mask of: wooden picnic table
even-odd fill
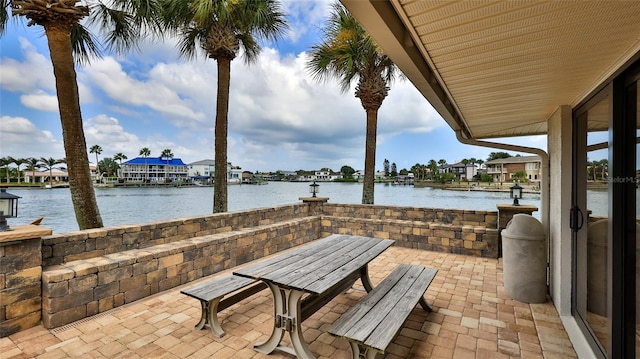
[[[233,274],[264,281],[273,293],[275,320],[271,335],[267,340],[254,346],[256,351],[266,354],[279,350],[304,359],[315,358],[303,338],[301,323],[338,294],[348,289],[359,278],[367,292],[372,290],[367,268],[368,263],[393,244],[393,240],[347,235],[333,235],[317,240],[309,244],[281,254],[273,258],[236,270]],[[292,348],[280,344],[285,332],[289,332]]]

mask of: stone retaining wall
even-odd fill
[[[445,209],[416,207],[367,205],[357,204],[340,204],[324,203],[322,213],[327,216],[368,219],[379,219],[413,221],[432,223],[439,223],[457,225],[462,225],[481,226],[487,228],[497,228],[498,211]]]
[[[42,274],[42,318],[45,328],[54,328],[122,305],[220,271],[317,239],[320,223],[317,218],[308,217],[266,225],[191,238],[139,249],[124,251],[86,259],[67,262],[63,264],[48,267]]]
[[[487,228],[483,226],[461,225],[412,221],[377,219],[349,218],[341,217],[323,216],[321,220],[322,224],[322,237],[327,236],[333,233],[357,235],[380,238],[391,239],[395,241],[394,245],[403,247],[482,257],[498,258],[498,230],[494,228]]]
[[[286,220],[308,216],[308,206],[300,204],[293,204],[275,207],[223,213],[141,224],[116,226],[56,234],[43,238],[42,249],[43,265],[47,266],[114,253],[182,240],[190,238],[237,230],[248,227],[271,224]]]

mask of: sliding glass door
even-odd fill
[[[637,214],[640,207],[637,203],[637,190],[638,167],[637,163],[638,93],[637,89],[638,67],[635,63],[585,102],[574,109],[573,122],[574,130],[572,208],[571,218],[573,258],[573,313],[594,350],[602,357],[614,358],[635,357],[640,333],[636,331],[640,311],[636,311],[637,283],[639,276],[637,267],[636,250],[640,245],[636,238]]]

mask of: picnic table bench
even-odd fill
[[[274,301],[274,324],[271,334],[267,340],[254,346],[255,351],[267,354],[277,350],[305,359],[315,358],[302,335],[301,323],[312,314],[337,295],[350,287],[357,279],[361,280],[365,289],[371,290],[372,286],[368,276],[367,264],[394,243],[392,240],[346,235],[333,235],[317,240],[308,245],[297,248],[256,264],[237,269],[233,274],[265,282],[271,290]],[[291,347],[282,345],[281,342],[285,333],[288,333],[291,340]]]
[[[378,352],[383,353],[399,332],[402,326],[417,303],[420,303],[424,310],[431,311],[423,296],[428,287],[437,273],[437,269],[414,265],[401,264],[378,285],[353,307],[351,308],[334,323],[329,330],[329,334],[346,339],[351,344],[353,359],[363,358],[373,359]]]
[[[201,320],[196,324],[195,328],[200,330],[208,326],[216,337],[221,337],[225,334],[218,320],[217,313],[242,300],[267,288],[266,284],[252,279],[231,275],[227,275],[222,277],[214,278],[197,285],[181,291],[181,293],[199,300],[201,305]],[[223,297],[241,289],[244,289],[223,300]]]

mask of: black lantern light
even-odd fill
[[[7,223],[6,218],[13,218],[17,217],[18,203],[18,198],[22,198],[20,197],[6,192],[6,189],[2,188],[0,191],[0,231],[8,231],[12,230]]]
[[[520,206],[519,201],[522,197],[522,191],[523,189],[517,182],[514,186],[510,187],[510,197],[513,198],[513,205],[516,206]]]
[[[310,193],[312,193],[312,197],[315,198],[317,193],[319,193],[319,188],[318,190],[319,185],[314,181],[310,186]]]

